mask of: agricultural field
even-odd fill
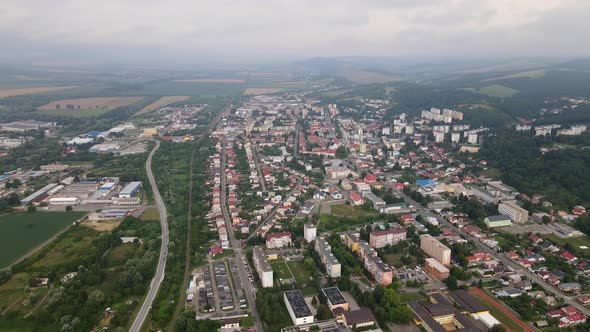
[[[529,70],[531,71],[526,71],[507,75],[491,78],[490,78],[483,80],[483,82],[509,79],[518,78],[527,78],[536,79],[545,76],[546,72],[545,70]]]
[[[4,267],[49,239],[57,233],[83,216],[86,213],[74,212],[38,212],[30,213],[17,213],[7,214],[0,216],[0,253],[0,268]]]
[[[94,116],[103,114],[111,111],[117,108],[133,104],[143,99],[143,97],[93,97],[89,98],[66,99],[54,101],[39,107],[38,110],[44,113],[49,113],[53,115],[72,116],[77,117]]]
[[[165,96],[160,98],[154,102],[146,106],[139,111],[136,115],[140,115],[146,113],[152,112],[153,111],[171,104],[179,102],[184,101],[190,98],[189,96]]]
[[[284,89],[276,88],[259,88],[249,87],[244,91],[244,95],[258,95],[271,94],[279,92],[283,90]]]
[[[472,91],[492,97],[503,98],[510,97],[520,92],[521,91],[502,85],[498,84],[494,84],[479,88],[471,89],[467,89]]]
[[[127,218],[111,233],[100,233],[86,227],[75,226],[62,233],[57,239],[14,267],[12,277],[0,286],[0,331],[39,331],[41,325],[45,324],[44,328],[51,331],[60,329],[60,318],[67,315],[78,318],[81,322],[81,330],[101,330],[103,326],[112,329],[119,327],[128,330],[131,317],[146,289],[153,272],[158,249],[159,223],[155,221],[140,221],[134,218]],[[124,244],[117,240],[119,236],[129,236],[136,235],[145,242]],[[75,282],[56,282],[65,275],[76,271]],[[37,277],[49,277],[49,286],[34,284]],[[114,315],[103,316],[105,304],[117,309]],[[56,327],[53,322],[58,322]]]
[[[55,91],[71,89],[78,87],[79,86],[47,86],[45,87],[33,87],[27,88],[5,89],[0,89],[0,98],[3,98],[13,96],[32,94],[37,94],[50,92]]]
[[[191,82],[210,83],[244,83],[245,81],[244,79],[236,78],[200,78],[196,79],[191,79],[173,80],[176,82]]]

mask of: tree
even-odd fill
[[[27,212],[32,213],[36,211],[36,206],[32,205],[34,204],[29,204],[27,207]]]
[[[336,149],[336,151],[335,156],[340,159],[343,159],[347,157],[348,155],[347,148],[342,145]]]
[[[73,209],[74,208],[70,205],[67,205],[65,208],[66,211],[72,211]]]
[[[451,275],[445,281],[445,283],[449,289],[450,290],[457,290],[458,288],[458,282],[456,277]]]
[[[317,311],[316,318],[319,320],[324,320],[328,319],[333,318],[333,316],[329,308],[324,304],[320,304],[317,309]]]

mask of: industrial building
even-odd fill
[[[424,234],[420,236],[420,248],[429,256],[435,259],[440,263],[446,266],[450,266],[451,253],[451,249],[446,246],[432,236],[428,234]]]
[[[47,197],[47,192],[52,189],[56,187],[58,185],[57,183],[53,183],[47,185],[21,200],[22,205],[28,205],[32,203],[37,203],[41,201]]]
[[[121,198],[127,198],[135,196],[139,191],[140,190],[142,185],[141,182],[131,182],[125,186],[118,196]]]
[[[284,301],[291,318],[294,324],[297,325],[312,323],[314,322],[314,318],[305,300],[301,291],[297,289],[298,290],[290,290],[284,292]]]
[[[271,266],[268,260],[265,252],[263,248],[256,246],[253,250],[253,261],[255,268],[259,275],[260,280],[263,288],[273,288],[273,271]]]
[[[49,205],[76,205],[80,203],[80,199],[77,197],[55,197],[49,199]]]
[[[322,237],[318,237],[315,242],[315,250],[318,254],[322,262],[325,266],[328,276],[334,278],[341,276],[341,264],[336,258],[331,251],[331,247],[328,243],[326,239]]]

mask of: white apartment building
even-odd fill
[[[435,259],[442,264],[446,266],[450,266],[451,253],[451,249],[446,246],[432,236],[428,234],[424,234],[420,236],[420,248],[429,256]]]
[[[509,216],[512,221],[518,223],[526,222],[528,219],[528,211],[522,208],[514,201],[504,201],[499,204],[498,209],[499,213],[505,215]]]

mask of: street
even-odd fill
[[[149,290],[145,299],[130,329],[131,332],[139,332],[152,306],[155,297],[164,278],[166,262],[167,250],[169,238],[166,208],[161,197],[153,175],[151,165],[153,156],[160,146],[160,141],[155,140],[156,144],[148,156],[145,166],[148,178],[151,185],[156,206],[157,206],[160,218],[161,234],[161,244],[159,257],[155,275],[150,284]]]
[[[243,281],[249,280],[245,266],[246,258],[241,248],[240,241],[236,239],[233,229],[227,203],[226,168],[226,161],[227,159],[225,145],[226,147],[225,136],[222,142],[221,168],[220,166],[221,174],[221,206],[227,231],[231,246],[234,250],[236,261],[238,267],[239,279]],[[255,304],[255,295],[251,286],[246,284],[244,288],[248,305],[256,326],[256,331],[263,331],[262,325]]]

